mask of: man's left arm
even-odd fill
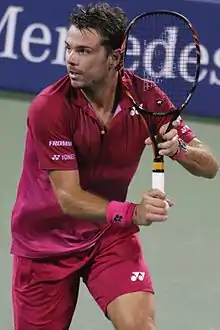
[[[175,122],[174,121],[173,128],[169,132],[165,134],[168,124],[161,125],[159,132],[162,136],[165,141],[159,145],[161,154],[167,156],[181,164],[187,171],[196,176],[207,178],[214,178],[219,170],[219,165],[217,161],[211,152],[210,148],[197,138],[190,128],[189,128],[181,118]]]

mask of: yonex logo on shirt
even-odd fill
[[[139,115],[139,112],[134,108],[136,107],[132,107],[130,111],[130,115],[132,115],[130,116]]]
[[[62,155],[54,155],[50,158],[53,160],[60,160],[58,159],[65,160],[73,160],[75,159],[75,155],[73,154],[64,154]]]
[[[53,155],[51,159],[54,160],[59,160],[60,159],[60,155]]]
[[[61,155],[61,159],[64,160],[71,160],[75,159],[75,155],[73,154],[63,154],[65,155]]]

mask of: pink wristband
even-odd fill
[[[185,156],[185,152],[183,150],[179,150],[176,154],[171,157],[172,160],[180,160],[184,158]]]
[[[133,214],[136,207],[136,204],[128,202],[126,202],[110,201],[107,208],[106,217],[107,223],[111,223],[110,224],[114,223],[118,223],[125,226],[127,225],[131,225],[132,221]]]
[[[183,159],[185,156],[186,151],[187,153],[187,145],[183,140],[179,138],[179,147],[177,151],[171,158],[171,159],[179,161],[177,160],[179,160]]]

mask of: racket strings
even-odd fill
[[[182,20],[175,16],[164,14],[145,15],[132,26],[129,34],[126,47],[123,45],[126,50],[124,58],[124,66],[145,79],[144,90],[150,90],[154,84],[158,85],[167,95],[173,103],[176,108],[180,107],[189,94],[196,77],[197,71],[197,56],[198,50],[196,44],[197,40],[187,24]]]

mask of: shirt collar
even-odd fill
[[[121,75],[119,74],[118,84],[117,88],[119,93],[118,96],[119,101],[118,102],[122,110],[128,109],[129,108],[133,105],[131,101],[128,97],[126,93],[126,88],[128,88],[128,85],[131,84],[130,79],[126,78],[128,77],[122,79]],[[82,91],[78,88],[71,88],[70,98],[72,105],[82,108],[84,110],[88,111],[88,109],[91,109],[89,102],[84,95]]]

